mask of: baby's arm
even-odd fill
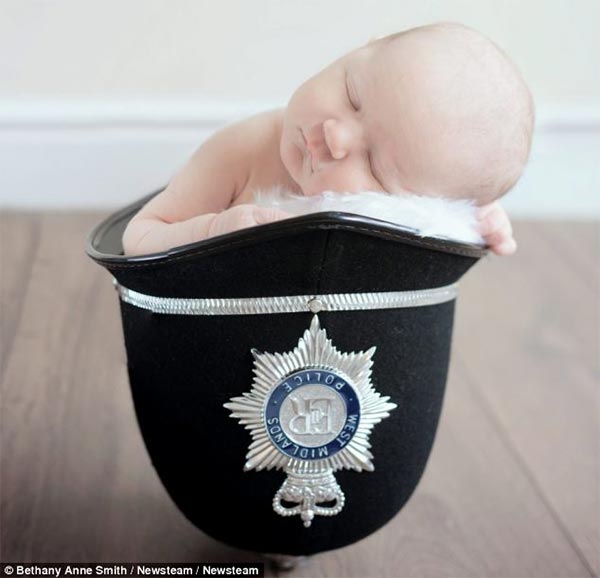
[[[264,143],[266,126],[263,114],[228,126],[213,135],[200,146],[188,162],[175,176],[164,191],[152,198],[129,222],[122,239],[125,255],[135,255],[159,252],[246,227],[281,219],[290,216],[280,211],[247,205],[229,206],[246,184],[259,147]]]
[[[508,216],[498,201],[494,201],[493,203],[483,206],[478,210],[477,217],[479,222],[478,229],[486,243],[495,254],[502,256],[508,256],[514,254],[517,248],[517,244],[512,235],[512,227]]]

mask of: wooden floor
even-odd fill
[[[422,482],[407,506],[392,522],[362,542],[340,550],[315,556],[287,576],[326,577],[567,577],[599,575],[600,488],[599,369],[600,240],[598,223],[515,223],[519,252],[514,258],[487,257],[463,279],[459,298],[448,391],[435,446]],[[219,544],[192,526],[170,501],[151,465],[137,427],[129,392],[117,300],[108,274],[83,254],[87,231],[104,215],[3,214],[1,231],[2,323],[2,560],[7,561],[256,561],[258,556]]]

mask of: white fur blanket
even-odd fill
[[[357,193],[341,193],[326,191],[320,195],[308,197],[294,193],[281,187],[276,186],[269,189],[254,191],[255,204],[265,207],[277,207],[295,216],[311,213],[330,211],[346,212],[370,217],[397,224],[420,236],[443,238],[470,243],[484,245],[484,241],[476,229],[475,204],[469,200],[453,200],[435,197],[426,197],[414,195],[398,196],[385,193],[369,191]]]

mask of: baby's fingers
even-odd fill
[[[515,253],[517,246],[516,242],[513,237],[513,230],[508,216],[502,207],[496,202],[481,208],[477,216],[478,220],[478,230],[491,250],[498,255],[505,256]]]
[[[512,228],[509,223],[501,223],[499,229],[493,229],[490,233],[482,235],[486,243],[495,254],[502,256],[507,256],[516,252],[517,246],[516,242],[512,236]]]
[[[491,248],[494,253],[500,256],[507,256],[511,255],[515,253],[517,249],[517,244],[514,238],[511,238],[497,244],[492,244]]]
[[[510,237],[512,234],[512,226],[508,217],[508,216],[502,207],[496,202],[480,208],[477,215],[478,223],[478,230],[482,236],[486,237],[500,231],[505,231]]]

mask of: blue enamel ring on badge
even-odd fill
[[[276,385],[267,402],[265,409],[265,424],[269,437],[278,450],[291,457],[304,460],[316,460],[331,457],[345,447],[355,434],[360,420],[360,404],[356,391],[340,374],[330,370],[314,368],[300,370],[288,376]]]

